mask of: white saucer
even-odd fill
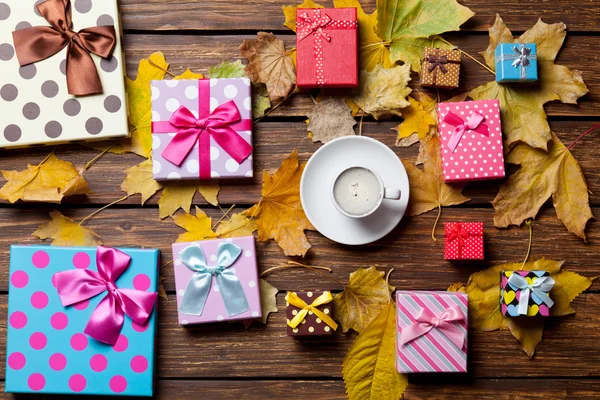
[[[301,181],[300,194],[303,208],[309,220],[318,231],[331,240],[348,245],[360,245],[370,243],[380,239],[392,231],[402,219],[407,208],[409,197],[409,181],[405,169],[397,155],[384,144],[372,138],[361,136],[347,136],[332,140],[315,152],[306,165]],[[337,175],[345,169],[355,165],[359,165],[378,172],[386,187],[401,189],[401,200],[383,200],[383,203],[375,213],[361,219],[350,218],[340,213],[335,207],[331,198],[331,188]]]

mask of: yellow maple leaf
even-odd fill
[[[243,214],[233,214],[229,220],[223,221],[221,222],[216,230],[216,234],[221,238],[229,238],[247,236],[251,236],[258,228],[256,221]]]
[[[396,337],[397,333],[396,320],[396,310],[394,302],[388,302],[368,326],[360,333],[348,351],[343,362],[343,374],[348,400],[362,400],[399,399],[408,386],[408,380],[406,376],[398,373],[395,367],[396,357]]]
[[[220,189],[218,181],[204,181],[200,182],[194,181],[173,181],[164,183],[164,189],[158,202],[159,206],[159,215],[161,219],[172,215],[180,208],[189,213],[192,201],[194,196],[197,191],[212,205],[218,205],[217,197]]]
[[[558,100],[564,103],[576,104],[578,98],[586,94],[588,90],[581,76],[581,72],[553,63],[566,37],[566,27],[564,23],[549,24],[543,23],[540,19],[534,26],[518,38],[514,39],[511,32],[505,24],[501,17],[497,15],[496,20],[490,31],[490,43],[488,49],[482,53],[489,67],[495,71],[494,51],[498,43],[536,43],[539,82],[534,85],[523,85],[519,84],[509,85],[501,84],[493,81],[478,87],[469,92],[469,96],[475,100],[492,99],[499,99],[502,121],[502,128],[508,148],[519,142],[524,142],[533,147],[547,149],[547,145],[551,138],[551,133],[543,106],[546,102]]]
[[[277,39],[272,33],[258,32],[258,39],[246,40],[240,46],[240,51],[243,57],[247,58],[249,62],[245,69],[248,76],[253,82],[261,82],[265,84],[269,98],[272,102],[278,102],[287,96],[295,85],[296,79],[295,67],[292,59],[286,54],[284,42]]]
[[[538,260],[521,263],[511,263],[499,265],[475,273],[470,276],[467,285],[454,284],[448,289],[464,291],[469,294],[469,323],[473,328],[484,331],[492,331],[500,329],[509,329],[513,335],[521,344],[521,348],[530,358],[534,355],[536,346],[542,339],[544,319],[536,318],[512,318],[503,316],[500,307],[500,275],[502,271],[527,270],[525,271],[540,270],[547,271],[556,282],[549,295],[555,303],[550,310],[552,316],[557,317],[574,313],[570,303],[582,292],[591,286],[592,280],[572,272],[562,269],[562,262],[542,258]]]
[[[26,170],[20,171],[1,171],[3,176],[7,181],[0,190],[0,198],[7,200],[13,204],[20,199],[24,201],[33,202],[49,202],[60,203],[65,196],[85,194],[90,193],[87,183],[78,170],[69,162],[61,160],[52,153],[36,166],[32,165],[28,165]]]
[[[180,75],[174,77],[173,79],[176,80],[189,80],[202,79],[204,76],[201,74],[196,73],[192,72],[188,67],[185,72]]]
[[[33,234],[41,239],[52,239],[52,245],[57,246],[96,246],[102,244],[101,238],[92,230],[76,222],[57,211],[50,212],[51,221],[40,226]]]
[[[126,86],[128,98],[128,106],[130,129],[130,138],[113,141],[92,142],[85,144],[88,147],[117,154],[129,152],[139,155],[145,158],[150,158],[152,146],[151,129],[151,90],[150,81],[155,80],[162,80],[169,67],[162,52],[157,52],[152,54],[146,59],[142,59],[139,64],[137,76],[136,80],[126,79]]]
[[[424,165],[423,171],[409,162],[403,160],[404,167],[406,168],[409,178],[410,186],[410,198],[406,216],[416,216],[436,208],[441,212],[441,207],[457,205],[471,200],[461,194],[464,185],[449,185],[443,181],[442,165],[441,163],[439,138],[436,136],[432,136],[421,143],[421,153],[420,158]]]
[[[391,300],[390,293],[396,289],[390,286],[384,278],[384,272],[379,271],[373,266],[368,268],[361,268],[350,274],[349,283],[342,292],[335,295],[333,300],[334,306],[334,318],[339,321],[344,333],[351,329],[361,333]]]
[[[121,186],[121,190],[125,192],[130,196],[137,194],[141,194],[141,203],[142,205],[158,191],[164,186],[155,180],[154,180],[152,171],[153,167],[153,163],[151,159],[148,159],[137,165],[126,170],[126,177]]]
[[[179,236],[175,242],[189,242],[216,238],[217,234],[212,229],[212,219],[205,214],[201,209],[196,206],[196,214],[192,215],[187,213],[174,215],[172,217],[175,223],[187,231]]]
[[[535,217],[543,204],[551,195],[558,218],[562,221],[569,231],[586,240],[585,229],[588,219],[594,218],[589,203],[588,188],[583,174],[576,160],[555,134],[551,132],[551,140],[548,145],[548,153],[540,149],[535,149],[523,143],[514,147],[507,157],[505,162],[520,165],[520,169],[501,185],[499,193],[492,202],[495,210],[494,223],[496,227],[506,227],[510,225],[519,225],[527,219]]]
[[[311,0],[305,0],[302,4],[295,6],[287,5],[286,7],[285,5],[281,7],[285,17],[284,27],[285,26],[295,32],[296,32],[296,10],[299,8],[323,8],[323,6],[315,3]]]
[[[405,98],[412,90],[407,86],[410,79],[410,64],[407,64],[387,69],[378,64],[371,72],[363,71],[360,72],[360,79],[359,86],[353,90],[353,99],[360,108],[366,113],[372,115],[376,120],[383,116],[396,115],[401,116],[401,109],[410,105],[409,101]]]
[[[275,240],[287,256],[304,256],[311,246],[305,235],[304,230],[314,230],[303,210],[300,199],[300,180],[306,163],[299,165],[297,150],[294,150],[289,157],[285,159],[273,177],[264,171],[263,176],[262,197],[260,202],[242,214],[256,220],[258,228],[258,237],[259,241]]]
[[[411,64],[413,71],[420,72],[422,55],[424,47],[453,48],[435,36],[448,31],[457,31],[461,25],[474,15],[470,9],[461,5],[455,0],[407,0],[403,1],[377,1],[377,16],[378,20],[377,33],[390,47],[390,56],[392,61],[400,61]]]
[[[424,102],[415,100],[411,97],[407,97],[411,105],[401,111],[404,121],[395,128],[392,128],[398,132],[396,146],[406,145],[410,145],[420,140],[424,140],[429,135],[434,134],[437,123],[431,114],[431,111],[426,108],[426,104]],[[410,138],[416,136],[415,140]]]

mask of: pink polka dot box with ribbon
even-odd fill
[[[5,391],[14,393],[73,394],[153,396],[153,373],[155,362],[155,336],[157,313],[158,250],[146,249],[116,249],[107,247],[87,248],[12,245],[10,252],[10,276],[8,308]]]

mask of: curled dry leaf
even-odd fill
[[[550,293],[551,297],[555,303],[551,309],[551,315],[556,317],[575,313],[570,304],[579,294],[591,286],[592,280],[575,273],[562,269],[562,262],[543,259],[521,263],[511,263],[499,265],[475,273],[471,275],[466,285],[454,284],[448,290],[465,292],[469,294],[469,317],[470,325],[476,329],[484,331],[492,331],[500,329],[509,329],[513,335],[521,344],[522,349],[531,359],[534,355],[537,344],[541,342],[544,320],[536,318],[506,318],[501,314],[500,305],[500,275],[501,271],[528,270],[543,270],[549,272],[556,282]]]
[[[260,82],[265,84],[269,98],[273,102],[278,102],[288,95],[294,86],[296,81],[295,67],[292,59],[286,55],[285,47],[283,41],[279,40],[272,33],[258,32],[258,39],[249,40],[245,40],[240,47],[241,55],[248,59],[249,63],[245,69],[246,73],[253,82]]]
[[[551,139],[548,145],[548,153],[540,149],[536,149],[522,143],[514,147],[507,157],[506,162],[521,165],[520,169],[501,185],[499,193],[492,203],[495,209],[494,224],[498,227],[506,227],[510,225],[519,225],[526,220],[535,217],[543,204],[552,196],[553,202],[558,218],[562,221],[569,231],[586,240],[585,229],[588,219],[594,218],[589,203],[588,188],[583,174],[576,160],[555,134],[551,132]]]
[[[260,297],[262,316],[259,320],[262,324],[266,324],[270,313],[278,313],[277,301],[276,297],[279,290],[270,284],[265,280],[261,278],[259,281]]]
[[[422,54],[424,47],[451,48],[449,45],[434,36],[449,31],[458,31],[460,26],[474,15],[470,9],[461,5],[455,0],[406,0],[404,1],[377,1],[378,35],[386,42],[390,43],[390,57],[393,62],[401,61],[412,65],[413,71],[420,71]]]
[[[375,266],[367,268],[361,268],[350,274],[349,283],[342,292],[334,296],[334,318],[339,321],[344,333],[351,329],[361,333],[371,322],[391,301],[390,294],[396,289],[388,284],[384,278],[384,272],[377,270]]]
[[[421,153],[420,158],[423,163],[423,170],[421,170],[408,161],[402,161],[408,173],[410,185],[410,198],[406,216],[416,216],[434,209],[449,206],[461,204],[471,200],[461,194],[465,185],[449,185],[443,181],[442,167],[441,162],[439,145],[439,138],[436,136],[432,136],[421,143]]]
[[[178,236],[176,242],[190,242],[216,238],[217,234],[212,229],[212,219],[205,214],[201,209],[196,206],[195,209],[197,214],[193,215],[187,213],[174,215],[172,217],[175,223],[180,227],[186,230],[186,232]]]
[[[352,112],[346,103],[343,98],[336,98],[330,97],[316,104],[312,111],[308,115],[309,121],[307,129],[312,135],[312,141],[325,143],[338,137],[355,135],[353,127],[357,123],[352,116]]]
[[[135,166],[131,167],[126,170],[126,177],[124,181],[121,185],[121,190],[125,192],[130,196],[137,194],[141,194],[141,203],[142,205],[158,191],[164,187],[160,183],[153,179],[153,163],[151,159],[148,159]]]
[[[3,176],[7,181],[0,190],[0,198],[7,200],[13,204],[20,199],[29,202],[45,202],[60,203],[64,197],[69,196],[86,194],[90,193],[87,183],[78,170],[69,162],[61,160],[52,153],[38,165],[28,165],[26,170],[20,171],[1,171]]]
[[[360,333],[348,351],[343,362],[343,376],[347,395],[349,400],[364,400],[399,399],[408,386],[408,380],[406,376],[398,373],[395,366],[396,356],[396,310],[394,302],[388,302],[367,327]]]
[[[43,240],[48,239],[52,239],[52,245],[57,246],[96,246],[102,244],[101,238],[92,230],[79,224],[57,211],[50,212],[51,221],[41,225],[33,234]]]
[[[498,43],[536,43],[539,81],[536,85],[504,85],[493,81],[473,89],[468,95],[475,100],[492,99],[499,99],[502,121],[502,129],[509,148],[519,142],[524,142],[533,147],[540,148],[546,150],[548,143],[552,137],[543,106],[546,102],[558,100],[564,103],[576,104],[578,98],[586,94],[588,90],[579,72],[554,63],[556,57],[566,37],[566,25],[562,23],[550,24],[543,23],[541,19],[530,29],[521,35],[518,39],[514,39],[511,32],[498,14],[496,20],[490,31],[490,44],[486,51],[481,52],[491,70],[495,70],[494,51]]]
[[[300,180],[306,163],[299,164],[297,150],[294,150],[289,157],[284,160],[276,173],[272,176],[265,171],[263,177],[262,197],[259,203],[243,213],[244,216],[255,219],[258,227],[258,237],[259,241],[275,240],[287,256],[304,256],[311,246],[306,237],[304,230],[314,230],[303,210],[300,199]]]
[[[360,80],[358,88],[353,89],[353,99],[358,106],[367,114],[371,115],[376,119],[386,116],[395,115],[401,116],[401,109],[409,106],[410,104],[406,97],[412,90],[407,86],[410,79],[410,65],[406,64],[402,66],[396,66],[385,70],[381,65],[377,65],[371,72],[363,71],[360,72]]]
[[[417,101],[411,97],[407,97],[411,105],[401,111],[404,121],[395,128],[398,133],[396,145],[404,147],[409,146],[421,140],[425,140],[427,136],[434,134],[437,123],[433,116],[431,111],[428,106],[432,104],[437,104],[429,96],[421,95],[421,101]]]

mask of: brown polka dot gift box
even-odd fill
[[[484,260],[484,222],[448,222],[444,224],[444,258],[447,260]]]
[[[287,292],[286,297],[287,329],[288,336],[306,336],[329,335],[333,333],[337,328],[337,324],[332,318],[333,297],[329,291],[299,291],[297,292]]]
[[[117,0],[24,0],[20,1],[0,0],[0,107],[3,117],[0,123],[0,148],[17,147],[39,144],[51,145],[75,141],[84,141],[128,137],[128,128],[124,68]]]
[[[459,50],[449,50],[433,48],[424,48],[423,62],[421,70],[421,85],[428,87],[445,88],[449,89],[458,88],[459,84],[461,55]]]

